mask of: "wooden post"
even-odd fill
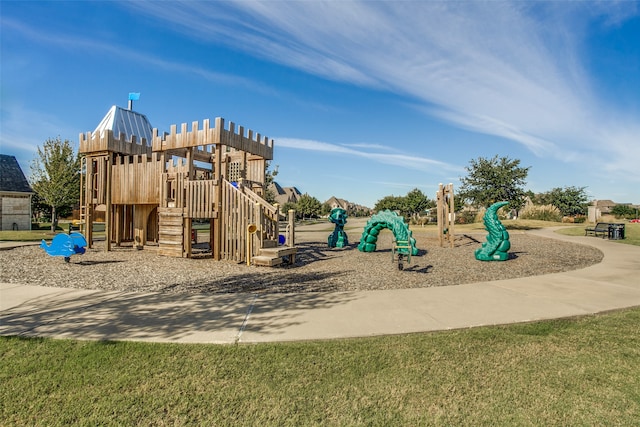
[[[86,175],[86,155],[81,158],[80,183],[80,195],[79,206],[79,218],[80,232],[86,235],[86,223],[82,222],[86,220],[86,206],[84,198],[85,194],[84,193],[85,190],[84,187]],[[31,201],[31,195],[30,198]]]
[[[115,240],[116,246],[120,247],[123,239],[123,231],[124,223],[123,225],[124,213],[123,211],[124,207],[123,205],[116,205],[115,209],[114,222],[115,236]]]
[[[191,258],[192,254],[192,243],[191,239],[192,225],[192,218],[186,216],[183,221],[183,229],[184,227],[183,236],[183,244],[184,250],[183,257]]]
[[[444,247],[445,235],[450,247],[454,247],[454,226],[455,220],[454,215],[454,201],[453,184],[451,183],[445,186],[441,182],[436,196],[437,204],[437,213],[438,233],[439,243],[441,247]]]
[[[93,158],[88,157],[86,161],[85,197],[85,236],[88,248],[93,248],[93,186],[94,179],[93,162]]]
[[[455,247],[454,246],[454,241],[455,237],[454,233],[455,217],[455,210],[454,197],[453,184],[449,183],[447,187],[449,204],[448,209],[448,230],[449,228],[448,236],[451,248]]]
[[[217,190],[215,193],[214,217],[212,227],[212,241],[211,243],[213,259],[217,261],[221,260],[221,238],[223,215],[221,211],[222,201],[222,190],[221,167],[222,145],[218,143],[215,147],[215,152],[214,179]]]
[[[291,209],[288,212],[288,225],[287,229],[288,233],[287,240],[289,248],[290,247],[294,247],[295,245],[295,210]]]
[[[183,249],[184,247],[183,257],[191,258],[192,254],[192,242],[191,238],[192,226],[192,220],[191,213],[188,208],[182,211],[187,213],[183,221]],[[187,172],[187,180],[186,184],[193,180],[195,176],[193,153],[194,147],[189,147],[186,152]],[[187,191],[185,203],[186,207],[191,206],[193,201],[190,199],[194,197],[194,195]],[[186,140],[187,135],[186,130],[186,124],[183,124],[183,136]],[[179,191],[183,191],[181,187]]]
[[[112,230],[112,197],[111,193],[112,185],[112,173],[113,153],[108,153],[106,160],[106,179],[106,195],[105,202],[106,206],[105,215],[105,251],[111,251],[111,242],[112,238],[111,234]]]
[[[258,228],[257,230],[258,244],[259,244],[258,248],[261,249],[264,247],[265,227],[266,223],[261,205],[258,201],[255,204],[255,213],[256,217],[254,221]]]
[[[440,247],[443,247],[444,227],[444,220],[443,209],[444,211],[443,203],[444,203],[443,199],[444,195],[443,184],[440,182],[436,196],[437,204],[437,215],[438,235],[439,243]]]

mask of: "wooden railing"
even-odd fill
[[[215,213],[215,189],[216,191],[215,181],[211,180],[197,180],[193,181],[185,181],[186,188],[187,216],[191,218],[213,218]]]

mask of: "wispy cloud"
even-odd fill
[[[279,148],[280,147],[301,150],[347,155],[363,158],[382,164],[397,166],[422,171],[435,168],[439,170],[453,172],[463,172],[462,167],[427,158],[403,153],[375,152],[371,149],[376,145],[373,144],[365,145],[362,150],[355,149],[350,146],[333,144],[319,141],[302,139],[284,138],[277,138]]]
[[[248,87],[258,92],[269,95],[278,94],[275,89],[254,80],[231,74],[219,72],[183,61],[171,61],[158,56],[129,48],[125,45],[114,43],[108,43],[87,37],[82,34],[68,34],[54,33],[37,29],[18,21],[9,19],[2,19],[4,30],[10,29],[40,43],[71,51],[85,51],[90,54],[111,55],[115,60],[139,64],[147,67],[196,76],[203,79],[220,83]]]
[[[623,158],[625,137],[638,127],[638,117],[615,125],[623,128],[603,130],[611,107],[594,93],[592,78],[584,67],[581,47],[591,21],[596,17],[608,25],[616,25],[639,12],[635,2],[611,2],[563,3],[562,8],[553,3],[499,2],[375,2],[359,1],[337,2],[261,2],[243,1],[232,3],[207,2],[187,3],[131,2],[126,5],[170,24],[187,34],[214,43],[225,43],[260,57],[330,79],[401,93],[423,105],[426,113],[459,127],[513,141],[526,147],[537,155],[565,160],[580,159],[587,155],[600,156],[608,168],[640,176],[637,168],[631,171]]]

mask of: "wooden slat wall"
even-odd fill
[[[198,180],[194,181],[186,181],[187,193],[187,216],[191,218],[213,218],[215,211],[215,181],[211,180]]]
[[[112,167],[112,203],[117,204],[159,204],[160,198],[160,186],[163,166],[158,154],[154,154],[150,159],[146,155],[140,156],[136,155],[132,156],[117,156],[115,163]]]
[[[92,194],[93,192],[92,202],[95,204],[102,204],[106,203],[107,174],[107,168],[108,160],[106,156],[99,156],[91,159],[88,161],[93,161],[93,174],[91,178]]]
[[[160,191],[160,207],[178,208],[182,209],[185,208],[185,196],[186,194],[184,173],[164,173],[162,176],[162,185]],[[174,193],[173,195],[169,194],[169,182]],[[172,200],[173,205],[169,206],[168,202]]]
[[[124,134],[120,134],[116,140],[111,130],[98,133],[87,132],[79,134],[79,153],[84,154],[107,151],[129,155],[142,155],[151,156],[152,151],[152,147],[148,145],[146,139],[143,138],[139,143],[134,135],[131,141],[127,141]]]
[[[158,208],[158,225],[159,229],[158,236],[158,253],[161,255],[176,257],[183,257],[183,243],[184,229],[183,210],[180,208]]]
[[[266,160],[253,157],[248,159],[246,167],[246,179],[264,185],[265,182]]]
[[[239,204],[239,196],[233,191],[232,186],[223,185],[221,188],[222,194],[222,202],[221,211],[226,212],[221,232],[222,236],[221,242],[221,258],[226,260],[241,261],[244,259],[240,253],[242,247],[242,242],[244,235],[241,231],[243,224],[237,224],[237,219],[238,215],[236,209]]]

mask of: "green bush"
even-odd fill
[[[519,219],[541,220],[543,221],[562,222],[562,215],[559,209],[552,205],[528,205],[520,211]]]
[[[458,224],[468,224],[476,222],[476,211],[464,210],[456,213],[456,221],[454,221]]]

